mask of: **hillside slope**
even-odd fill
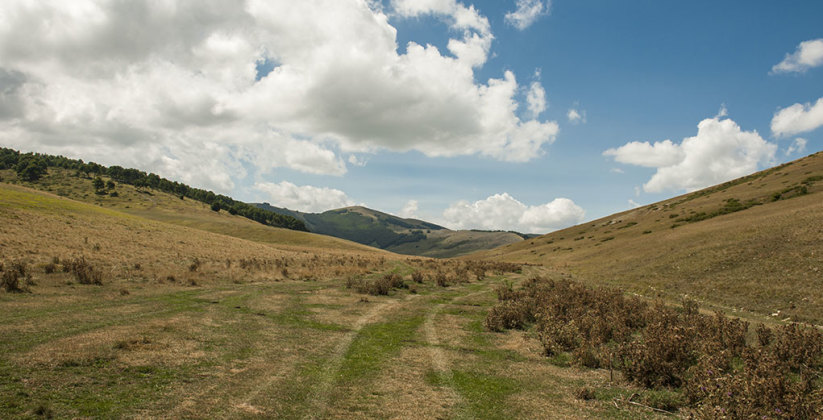
[[[792,162],[723,184],[617,214],[519,243],[475,254],[469,257],[548,265],[566,269],[593,283],[618,285],[647,296],[660,296],[677,301],[686,294],[733,311],[751,311],[784,319],[790,317],[823,322],[823,151]]]
[[[214,211],[206,204],[195,200],[185,199],[147,187],[139,188],[124,184],[117,184],[114,189],[116,196],[108,194],[96,194],[92,179],[74,176],[74,171],[57,168],[52,168],[35,183],[19,181],[12,170],[0,170],[0,177],[7,182],[16,182],[23,186],[45,191],[63,197],[91,204],[147,219],[258,242],[288,246],[360,251],[369,253],[380,252],[373,248],[342,239],[300,231],[268,226],[225,211]]]
[[[511,232],[467,231],[453,231],[435,224],[415,219],[402,218],[360,206],[331,210],[321,213],[304,213],[272,206],[267,203],[257,204],[262,209],[294,217],[304,222],[310,231],[344,239],[402,254],[442,258],[454,257],[522,241],[522,236]]]

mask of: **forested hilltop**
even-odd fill
[[[48,168],[60,168],[75,171],[75,176],[89,178],[95,177],[95,181],[102,176],[110,177],[112,181],[130,185],[140,188],[150,188],[176,195],[182,199],[187,198],[205,203],[215,211],[223,210],[269,226],[278,227],[302,231],[308,231],[304,222],[293,217],[265,210],[249,204],[235,200],[230,197],[163,178],[156,174],[119,166],[106,167],[97,163],[40,153],[24,153],[8,148],[0,148],[0,170],[13,169],[21,181],[36,182],[47,172]]]

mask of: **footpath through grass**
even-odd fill
[[[394,288],[388,296],[366,296],[345,288],[343,280],[224,283],[190,287],[167,285],[132,289],[129,294],[118,295],[114,285],[75,287],[69,293],[1,294],[0,303],[0,418],[131,417],[135,416],[193,418],[283,417],[288,418],[434,418],[636,417],[650,414],[640,410],[616,410],[609,401],[577,401],[572,394],[582,384],[601,383],[605,373],[558,367],[533,352],[520,332],[494,333],[482,328],[482,320],[495,299],[493,288],[505,279],[500,276],[442,287],[426,282],[414,285],[414,291]]]

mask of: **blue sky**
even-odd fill
[[[142,168],[242,199],[313,211],[354,204],[461,228],[513,229],[540,233],[678,195],[823,149],[823,29],[823,3],[816,1],[553,1],[357,0],[226,3],[196,7],[182,2],[171,9],[153,10],[156,4],[136,1],[128,11],[95,1],[26,7],[12,0],[0,8],[19,18],[0,27],[0,145]],[[505,17],[519,8],[541,11],[525,21]],[[261,78],[257,67],[264,61],[272,72]],[[530,93],[545,98],[546,106],[528,99]],[[123,25],[132,26],[131,37],[119,36]],[[569,110],[575,110],[581,118],[571,122]],[[55,37],[54,26],[66,32]],[[27,24],[45,21],[60,25]]]

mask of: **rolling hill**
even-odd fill
[[[267,203],[255,204],[265,210],[293,217],[304,222],[310,231],[340,238],[401,254],[443,258],[453,257],[522,241],[524,236],[515,232],[491,231],[454,231],[435,224],[415,219],[407,219],[359,206],[331,210],[321,213],[304,213],[272,206]]]
[[[0,177],[6,182],[14,182],[23,187],[34,188],[59,198],[74,200],[139,218],[262,243],[277,245],[282,247],[332,249],[355,251],[368,253],[381,252],[376,249],[349,241],[324,235],[266,225],[226,211],[213,211],[207,203],[189,199],[182,199],[178,196],[146,187],[137,187],[126,184],[117,184],[114,189],[117,194],[96,194],[92,179],[76,175],[74,171],[61,168],[50,168],[37,182],[26,182],[18,179],[13,170],[0,170]]]
[[[574,273],[580,279],[591,283],[619,286],[642,295],[677,301],[686,295],[730,312],[743,313],[752,312],[781,319],[798,319],[823,323],[823,151],[801,159],[722,184],[653,204],[640,207],[518,243],[475,254],[469,257],[551,266]]]

